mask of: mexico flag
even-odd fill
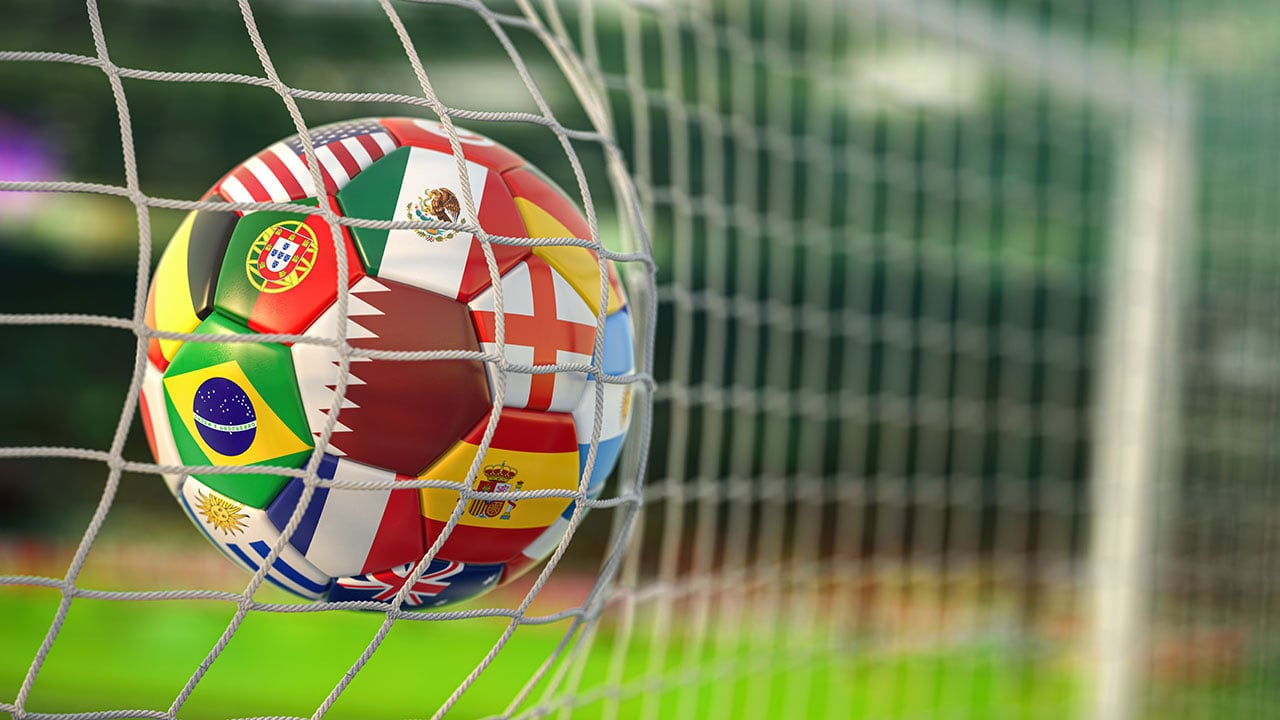
[[[504,493],[545,489],[576,490],[578,486],[578,452],[572,418],[566,414],[504,409],[472,489],[479,492]],[[469,499],[461,517],[438,556],[468,563],[501,563],[514,558],[556,521],[571,500],[565,497],[512,499]],[[477,453],[488,422],[486,417],[438,462],[421,475],[421,479],[464,482]],[[447,489],[422,489],[421,508],[428,547],[439,536],[459,501],[460,492]]]
[[[458,169],[453,155],[415,147],[401,147],[361,173],[336,195],[346,217],[380,220],[415,221],[440,221],[479,226],[497,236],[524,237],[526,231],[500,175],[475,162],[466,163],[470,191],[479,217],[467,217],[460,198]],[[454,230],[420,228],[397,230],[351,228],[368,274],[435,292],[465,302],[492,283],[480,244],[470,233]],[[501,274],[530,252],[527,248],[494,244],[493,251]]]

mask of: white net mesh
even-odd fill
[[[1169,0],[832,1],[665,0],[274,4],[156,6],[137,0],[33,11],[23,32],[0,31],[0,174],[5,332],[13,408],[0,462],[0,581],[1,709],[18,717],[441,716],[960,718],[1263,717],[1275,703],[1277,548],[1270,434],[1275,428],[1273,190],[1277,31],[1265,5],[1241,0],[1201,7]],[[569,188],[629,281],[645,388],[620,471],[565,543],[527,581],[468,605],[435,613],[364,613],[290,602],[192,542],[154,473],[134,419],[142,365],[109,361],[146,352],[142,314],[156,236],[164,238],[209,179],[276,138],[330,121],[379,114],[436,116],[505,141]],[[85,292],[50,293],[46,276]]]

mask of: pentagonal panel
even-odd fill
[[[427,609],[468,600],[484,594],[494,587],[502,571],[502,566],[497,564],[480,564],[434,559],[419,580],[415,582],[406,597],[403,607]],[[360,601],[391,602],[404,585],[416,565],[416,561],[384,570],[353,577],[336,578],[326,599],[331,602]]]
[[[420,558],[424,551],[417,490],[320,488],[313,492],[296,532],[290,537],[290,543],[311,563],[330,576],[339,577],[381,570]],[[390,471],[325,454],[317,471],[319,477],[344,481],[377,481],[414,480],[413,476],[397,475]],[[284,529],[295,510],[305,487],[300,479],[293,479],[280,493],[267,509],[268,516],[277,528]]]
[[[183,484],[179,499],[188,516],[209,540],[234,562],[249,572],[257,572],[281,535],[263,510],[247,506],[242,502],[218,492],[199,480],[188,478]],[[311,564],[294,549],[286,545],[267,573],[267,580],[285,590],[309,599],[319,599],[329,587],[331,578]]]
[[[576,490],[578,457],[572,419],[568,414],[504,409],[478,475],[471,486],[474,491],[502,493],[543,489]],[[471,499],[438,556],[464,562],[503,563],[515,557],[560,516],[570,499],[553,497],[517,500]],[[465,482],[488,423],[486,417],[439,461],[420,476],[425,479]],[[443,530],[461,495],[449,489],[422,489],[421,494],[427,545],[431,545]]]
[[[412,221],[444,221],[481,226],[488,233],[522,238],[526,232],[501,177],[476,163],[466,163],[470,190],[479,218],[468,217],[459,195],[459,180],[456,162],[451,155],[415,147],[398,149],[371,166],[337,194],[345,216],[366,219]],[[439,229],[380,230],[367,228],[352,228],[367,271],[377,277],[396,281],[466,301],[492,283],[480,242],[467,232]],[[525,247],[492,245],[499,272],[505,271],[530,252]]]
[[[216,193],[232,202],[286,202],[316,195],[315,185],[305,160],[302,141],[296,135],[272,145],[244,162],[215,185]],[[325,192],[329,194],[335,193],[363,169],[395,148],[395,142],[376,119],[362,119],[327,125],[311,130]]]
[[[188,214],[166,247],[152,280],[145,312],[145,321],[149,327],[162,331],[189,333],[212,311],[213,289],[238,215],[231,212],[195,211]],[[148,357],[155,366],[163,371],[182,343],[171,339],[154,339],[149,342]]]
[[[600,417],[601,423],[596,459],[587,488],[589,498],[598,496],[606,479],[616,465],[631,419],[631,408],[634,385],[626,384],[603,383],[603,404]],[[624,309],[606,317],[601,367],[606,375],[619,376],[634,373],[633,333],[628,311]],[[580,456],[580,474],[585,471],[596,415],[596,381],[590,377],[579,404],[572,410]]]
[[[568,282],[537,256],[531,256],[502,277],[503,306],[505,321],[505,356],[508,362],[521,365],[590,364],[597,322],[583,300]],[[581,372],[525,373],[507,371],[503,402],[506,407],[569,412],[578,404],[586,383],[586,374]],[[469,304],[479,337],[485,351],[496,352],[496,294],[491,287]],[[503,372],[490,366],[491,372]]]
[[[321,214],[264,211],[245,214],[238,222],[226,252],[215,295],[215,305],[219,311],[248,325],[251,329],[265,333],[299,333],[314,321],[320,312],[332,304],[337,295],[337,261],[332,228]],[[361,263],[345,227],[340,245],[347,256],[347,285],[364,275]],[[298,203],[314,206],[316,201],[311,199]]]
[[[421,147],[451,156],[452,152],[446,129],[439,122],[413,118],[385,118],[380,121],[399,145]],[[455,124],[455,128],[465,160],[483,165],[493,171],[500,173],[524,164],[524,160],[511,150],[491,139]]]
[[[246,342],[189,342],[179,349],[165,373],[163,381],[170,423],[178,453],[183,463],[197,465],[266,465],[297,468],[309,457],[311,446],[288,350],[282,345]],[[263,509],[275,496],[287,480],[277,475],[199,475],[203,483],[245,505]],[[196,329],[197,333],[215,335],[250,335],[248,330],[214,313]]]
[[[548,178],[529,165],[504,173],[504,178],[530,238],[562,238],[571,237],[591,240],[589,225],[572,201]],[[600,273],[598,256],[591,250],[574,246],[539,246],[532,251],[546,261],[573,285],[587,304],[593,315],[598,313],[600,302]],[[613,264],[606,262],[606,273],[609,295],[605,312],[614,313],[626,304],[625,294]]]
[[[480,361],[462,360],[400,361],[357,358],[350,363],[346,393],[328,451],[403,474],[417,475],[450,447],[489,410],[490,401],[485,372]],[[404,351],[449,350],[479,351],[478,345],[464,305],[426,291],[366,276],[352,286],[348,306],[347,341],[355,348]],[[335,400],[334,390],[339,373],[337,352],[329,346],[297,343],[292,348],[302,399],[313,435],[319,435]],[[306,331],[308,335],[337,338],[337,307],[331,307]]]

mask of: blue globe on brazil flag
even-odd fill
[[[465,173],[451,152],[450,135],[439,123],[413,118],[369,118],[311,130],[320,183],[315,182],[297,136],[274,144],[232,169],[202,197],[208,207],[191,212],[171,239],[153,276],[146,311],[147,325],[165,334],[201,334],[200,342],[151,338],[142,396],[143,422],[156,460],[164,466],[269,466],[286,472],[168,473],[167,484],[202,535],[248,572],[258,572],[293,517],[295,529],[266,572],[266,581],[303,597],[372,610],[396,601],[406,608],[432,608],[470,599],[523,574],[551,554],[566,535],[579,502],[598,498],[620,455],[631,420],[632,384],[596,378],[635,378],[631,314],[617,269],[590,244],[594,232],[571,197],[513,151],[480,134],[457,128]],[[419,223],[420,227],[384,229],[330,224],[328,216]],[[445,354],[455,359],[384,358],[387,351]],[[307,335],[297,342],[256,341],[256,335]],[[575,370],[529,373],[513,369],[555,365]],[[444,481],[427,488],[397,486],[415,480]],[[341,336],[351,351],[345,364],[334,340]],[[505,334],[498,363],[499,307]]]
[[[252,444],[256,433],[257,423],[255,410],[247,393],[231,380],[221,377],[212,377],[202,383],[195,393],[192,411],[199,434],[212,449],[226,456],[242,455]]]

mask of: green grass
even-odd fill
[[[727,656],[741,664],[716,677],[691,673],[679,640],[673,640],[659,666],[664,677],[648,685],[640,681],[652,650],[644,631],[629,644],[624,681],[617,707],[620,717],[639,717],[648,702],[665,719],[684,706],[696,717],[743,717],[750,708],[765,710],[761,717],[793,718],[802,697],[810,698],[805,717],[902,718],[1055,718],[1073,715],[1078,686],[1064,663],[993,645],[971,645],[955,649],[874,654],[853,652],[806,666],[787,665],[780,647],[797,639],[784,637],[754,645],[744,632],[741,647]],[[80,599],[74,600],[66,622],[36,682],[26,707],[28,711],[53,712],[167,708],[227,625],[235,609],[229,603],[186,601],[136,603]],[[180,711],[183,718],[311,714],[373,636],[382,616],[352,612],[298,613],[252,613]],[[374,657],[341,696],[328,718],[374,718],[428,717],[491,648],[506,623],[490,618],[458,621],[397,623]],[[448,717],[471,718],[501,713],[513,694],[560,640],[568,625],[523,626],[456,706]],[[57,592],[0,588],[0,698],[11,702],[57,608]],[[582,676],[583,698],[598,700],[574,710],[574,717],[600,717],[605,706],[596,693],[606,684],[612,638],[603,632]],[[692,667],[713,660],[708,653],[693,658]]]

